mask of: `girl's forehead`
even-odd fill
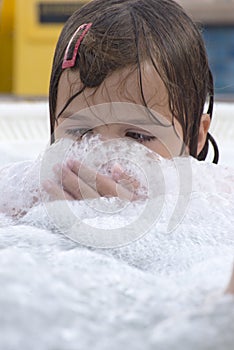
[[[100,86],[93,88],[87,88],[79,95],[73,99],[64,112],[64,115],[70,116],[89,107],[112,102],[128,102],[132,104],[143,105],[143,101],[141,91],[140,80],[141,80],[144,97],[148,107],[158,113],[171,120],[171,114],[169,109],[168,94],[165,85],[153,66],[147,63],[143,63],[141,69],[141,79],[139,72],[136,68],[128,67],[114,72],[104,80],[104,81]],[[63,109],[70,97],[77,93],[82,88],[83,84],[81,83],[78,70],[74,71],[67,69],[62,74],[59,81],[57,97],[56,116]]]

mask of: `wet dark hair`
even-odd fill
[[[218,163],[218,149],[215,141],[208,132],[205,146],[197,156],[198,135],[200,123],[206,101],[209,105],[207,112],[212,119],[213,103],[213,79],[209,66],[203,40],[199,29],[180,6],[172,0],[93,0],[75,12],[67,21],[60,35],[55,52],[51,77],[49,98],[51,135],[53,143],[54,126],[59,116],[67,107],[74,98],[83,92],[85,88],[98,87],[109,76],[115,71],[130,66],[135,66],[139,73],[139,86],[143,102],[146,106],[141,78],[141,63],[146,60],[150,61],[164,83],[168,93],[170,111],[182,126],[184,143],[189,146],[190,155],[200,160],[204,160],[207,155],[210,141],[214,148],[214,162]],[[57,99],[58,85],[62,72],[62,64],[66,48],[72,36],[79,26],[92,21],[92,26],[81,43],[74,67],[69,69],[79,70],[79,77],[83,85],[80,91],[70,97],[63,109],[58,116],[55,115]]]

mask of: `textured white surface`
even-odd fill
[[[231,273],[234,249],[234,201],[233,170],[196,161],[192,163],[194,178],[193,192],[184,219],[172,233],[167,234],[167,221],[171,206],[174,201],[174,173],[169,161],[165,161],[164,165],[171,190],[166,196],[164,209],[159,220],[143,238],[125,247],[105,250],[85,248],[58,233],[43,204],[33,207],[27,215],[18,220],[0,213],[0,349],[9,350],[65,350],[82,350],[86,349],[105,350],[113,349],[146,350],[191,349],[208,350],[232,350],[234,341],[233,325],[234,321],[234,298],[222,295]],[[37,180],[35,170],[29,161],[17,170],[17,165],[4,177],[0,179],[1,191],[1,202],[9,203],[16,198],[21,207],[27,204],[28,198],[34,195],[29,190]],[[8,151],[12,152],[12,160],[21,159],[27,155],[22,155],[21,139],[17,147],[12,145],[4,155],[3,163],[10,160]],[[108,218],[110,227],[115,224],[115,220],[125,220],[125,214],[129,216],[135,213],[134,204],[119,216]],[[40,148],[46,144],[46,136],[40,139],[40,147],[34,144],[27,153],[35,157]],[[74,205],[79,212],[85,212],[85,206],[81,202]],[[101,215],[88,219],[92,225],[100,222]],[[214,122],[214,128],[217,135],[222,134],[218,122]],[[32,140],[29,138],[24,145],[26,151]],[[232,140],[230,120],[229,126],[230,134],[228,142]],[[51,204],[56,212],[58,202]],[[42,125],[46,125],[46,117],[43,118]],[[29,172],[25,171],[24,166],[29,167]],[[60,221],[66,220],[61,214]],[[229,108],[225,119],[229,118]],[[228,137],[222,136],[225,142]],[[8,139],[4,146],[10,143]]]
[[[49,141],[49,110],[47,102],[0,102],[0,147],[1,155],[0,160],[1,164],[13,161],[33,159],[45,148]]]

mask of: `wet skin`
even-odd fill
[[[60,114],[68,99],[81,89],[78,72],[67,69],[63,72],[59,82],[57,99],[56,114],[59,118],[55,128],[55,140],[65,137],[70,137],[77,141],[84,135],[99,134],[104,140],[118,138],[129,138],[141,144],[165,158],[170,158],[181,155],[181,151],[185,154],[189,153],[188,147],[183,147],[183,135],[181,126],[178,121],[172,117],[169,107],[167,91],[159,75],[151,65],[145,63],[142,67],[142,82],[145,99],[149,108],[159,122],[143,111],[142,100],[140,92],[138,74],[136,70],[126,68],[112,74],[97,88],[87,89],[70,103],[64,112]],[[78,200],[86,198],[95,198],[101,196],[119,196],[125,199],[137,199],[135,194],[138,184],[136,179],[131,178],[117,165],[112,171],[112,176],[108,178],[97,173],[96,189],[86,182],[84,172],[90,173],[93,169],[83,169],[83,176],[79,175],[80,166],[79,160],[68,163],[63,169],[62,184],[64,188],[59,188],[56,184],[49,181],[44,186],[53,199],[74,199]],[[203,147],[209,126],[209,116],[203,115],[199,133],[198,154]],[[123,113],[123,111],[128,103],[130,111]],[[130,106],[140,106],[137,110]],[[57,174],[61,171],[57,167]],[[113,104],[115,109],[113,114]]]
[[[116,123],[116,115],[112,119],[109,113],[102,114],[102,118],[95,118],[93,113],[86,115],[87,119],[79,118],[80,111],[87,111],[90,107],[118,102],[142,105],[142,101],[138,86],[138,76],[136,71],[127,69],[114,73],[104,81],[98,89],[87,89],[80,95],[76,97],[59,117],[58,122],[55,126],[55,140],[65,137],[71,137],[78,143],[83,134],[99,134],[103,139],[124,138],[130,138],[166,158],[178,156],[183,144],[182,129],[178,121],[174,118],[174,126],[163,139],[162,127],[159,132],[158,126],[151,122],[142,123],[142,114],[134,115],[134,122],[126,116],[122,119],[118,114],[118,119]],[[139,182],[124,172],[118,164],[114,165],[110,178],[101,174],[96,174],[96,189],[86,182],[93,170],[86,167],[81,170],[81,163],[77,160],[71,160],[62,168],[62,188],[50,180],[44,183],[44,187],[50,195],[52,200],[62,199],[79,200],[86,198],[96,198],[102,196],[118,196],[123,199],[134,200],[138,198],[135,194],[139,186]],[[146,64],[143,67],[142,81],[144,94],[148,106],[164,125],[172,125],[172,116],[169,108],[167,91],[160,77],[150,65]],[[56,113],[57,117],[69,98],[81,88],[77,72],[65,70],[59,80]],[[202,151],[210,124],[209,114],[202,114],[198,138],[197,155]],[[231,279],[225,292],[234,294],[234,269]],[[61,167],[59,163],[54,169],[55,173],[60,174]],[[189,154],[189,149],[185,146],[184,150],[185,154]],[[71,119],[74,115],[79,117]]]

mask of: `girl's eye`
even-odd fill
[[[139,142],[149,142],[156,139],[156,137],[151,135],[141,134],[143,133],[132,132],[128,132],[127,131],[126,136],[134,139]]]
[[[71,129],[67,129],[65,133],[68,135],[75,137],[78,139],[82,137],[89,132],[93,131],[91,130],[93,129],[83,128],[75,128]]]

